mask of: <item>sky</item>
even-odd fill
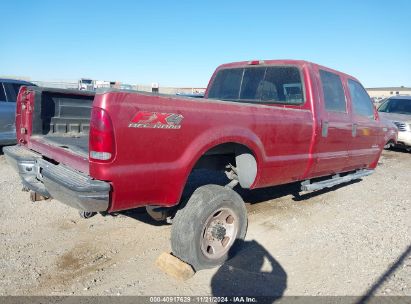
[[[98,1],[86,1],[68,0],[62,1],[30,0],[6,1],[1,2],[0,35],[0,75],[11,75],[28,77],[34,81],[76,80],[83,77],[133,84],[150,84],[157,81],[161,86],[192,87],[206,87],[212,73],[218,65],[230,62],[257,59],[303,59],[327,66],[355,76],[367,87],[396,86],[411,86],[411,1],[352,0],[304,1],[255,0],[251,1],[183,1],[128,1],[124,0]]]

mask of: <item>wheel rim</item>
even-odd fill
[[[203,230],[201,242],[201,249],[203,254],[210,259],[218,259],[225,255],[233,244],[237,236],[239,224],[238,216],[229,208],[220,208],[210,215],[206,221]]]

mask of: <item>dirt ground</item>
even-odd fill
[[[296,184],[242,193],[249,212],[249,226],[244,248],[237,256],[219,268],[201,271],[185,282],[174,279],[161,272],[153,263],[162,251],[169,251],[170,225],[153,222],[146,214],[136,210],[123,213],[117,216],[96,216],[87,220],[81,219],[76,211],[54,200],[31,203],[27,192],[22,192],[18,176],[6,163],[4,155],[0,156],[0,295],[213,295],[250,293],[254,295],[349,295],[362,296],[367,294],[382,295],[411,295],[411,154],[399,151],[385,151],[376,172],[361,181],[312,194],[301,196],[295,195]]]

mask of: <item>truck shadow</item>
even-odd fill
[[[218,297],[257,297],[266,297],[263,302],[272,303],[282,297],[287,286],[287,274],[283,267],[271,255],[263,246],[253,239],[252,241],[238,241],[234,249],[230,250],[229,257],[233,257],[220,267],[211,280],[212,295]]]
[[[118,214],[137,220],[141,222],[155,226],[159,226],[170,225],[163,221],[157,221],[150,217],[148,213],[146,211],[145,207],[141,207],[139,208],[131,209],[119,212]]]
[[[355,180],[338,185],[313,192],[301,193],[301,187],[300,182],[296,182],[288,184],[264,188],[250,190],[241,188],[239,185],[233,189],[238,192],[245,202],[252,204],[264,202],[270,200],[277,199],[285,196],[292,195],[294,201],[303,201],[326,193],[331,192],[343,187],[360,182],[360,180]],[[192,173],[183,195],[186,201],[196,189],[201,186],[212,183],[212,184],[225,185],[229,182],[225,174],[214,171],[204,170],[198,170],[198,172]]]
[[[349,182],[338,185],[320,190],[312,192],[305,193],[301,193],[300,188],[301,187],[300,183],[293,183],[284,185],[252,190],[242,189],[238,190],[238,192],[242,197],[245,201],[252,204],[259,203],[269,200],[277,199],[285,196],[292,195],[292,200],[298,202],[307,200],[314,197],[322,195],[329,192],[332,192],[341,188],[360,182],[360,180],[354,180]]]
[[[256,204],[290,195],[292,195],[292,200],[298,202],[303,202],[314,197],[333,191],[346,186],[360,182],[360,179],[348,182],[328,188],[313,192],[305,193],[300,193],[300,184],[299,182],[283,185],[264,188],[251,190],[243,189],[239,186],[235,186],[234,190],[239,193],[245,202],[251,204]],[[224,173],[208,170],[201,169],[196,171],[190,175],[189,179],[183,193],[179,206],[183,206],[188,200],[194,191],[200,186],[210,184],[215,184],[223,186],[229,182]],[[146,213],[144,208],[138,208],[120,212],[122,215],[133,218],[142,222],[157,226],[165,225],[165,221],[158,222],[154,220]]]

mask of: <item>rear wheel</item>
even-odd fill
[[[236,240],[240,240],[244,239],[247,228],[247,215],[244,203],[240,196],[233,190],[217,185],[207,185],[199,188],[195,191],[185,206],[177,212],[173,220],[171,236],[171,243],[173,254],[188,263],[192,265],[195,270],[210,268],[220,265],[230,258],[235,251]]]

